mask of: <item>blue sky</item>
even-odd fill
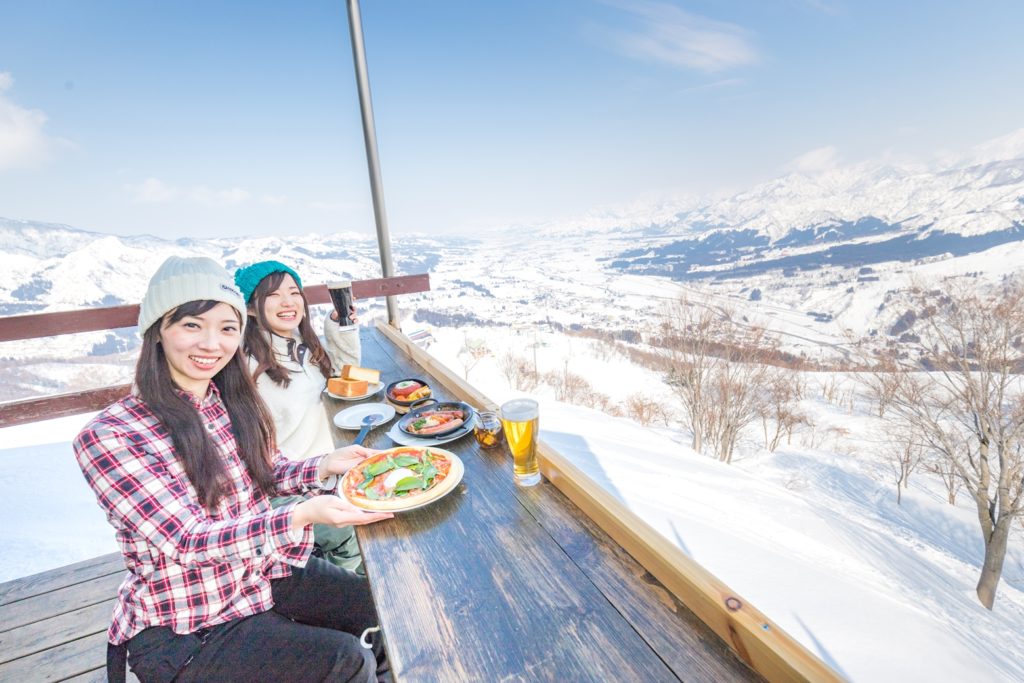
[[[681,1],[613,0],[361,0],[390,227],[396,233],[427,231],[459,232],[569,216],[598,207],[666,196],[743,189],[799,166],[818,167],[882,158],[924,162],[1024,127],[1024,3],[1009,0],[908,2],[836,0]],[[0,0],[0,217],[64,223],[93,231],[178,237],[374,230],[344,1],[282,1]]]

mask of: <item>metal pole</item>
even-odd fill
[[[359,97],[377,235],[383,278],[395,276],[391,252],[389,232],[383,192],[367,66],[364,46],[360,12],[358,0],[348,0],[347,4],[352,47]],[[395,296],[386,296],[386,302],[389,325],[399,329],[399,319],[397,305]]]

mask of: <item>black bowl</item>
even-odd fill
[[[404,433],[410,436],[424,438],[435,438],[449,435],[465,427],[474,416],[474,409],[469,404],[453,401],[444,401],[440,402],[430,398],[424,398],[404,416],[398,422],[399,429]],[[420,418],[438,411],[460,411],[463,415],[462,422],[441,431],[424,434],[412,431],[408,428],[411,423]]]
[[[388,402],[394,406],[399,413],[406,413],[415,404],[419,401],[422,401],[429,397],[409,401],[398,398],[392,395],[392,391],[397,384],[407,381],[415,381],[424,386],[430,388],[427,382],[419,378],[405,378],[389,383],[385,389],[385,395]]]

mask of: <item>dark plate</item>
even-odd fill
[[[392,389],[398,384],[407,381],[415,381],[429,388],[429,384],[420,378],[410,377],[401,379],[390,383],[386,386],[385,391],[386,399],[397,407],[402,408],[409,408],[418,402],[416,401],[408,401],[392,396]],[[426,400],[429,396],[422,399],[418,399],[418,401]]]
[[[474,410],[471,406],[463,402],[447,401],[438,402],[431,399],[422,399],[421,403],[412,409],[398,421],[398,426],[401,431],[409,436],[425,438],[434,438],[441,437],[451,434],[464,427],[472,418]],[[428,434],[415,433],[407,428],[411,423],[425,414],[444,410],[458,410],[463,412],[464,416],[462,423],[451,427],[445,430]]]

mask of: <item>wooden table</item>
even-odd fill
[[[465,466],[464,479],[452,493],[432,504],[356,530],[395,676],[400,683],[490,681],[738,681],[761,680],[721,640],[548,481],[525,489],[514,485],[508,448],[481,450],[471,435],[441,446],[459,455]],[[385,383],[410,376],[427,380],[438,399],[454,399],[442,383],[376,330],[362,330],[363,366],[380,369]],[[365,445],[384,449],[396,445],[385,434],[395,421],[372,431]],[[352,442],[354,431],[336,430],[339,445]],[[333,413],[355,404],[327,399]],[[364,402],[383,401],[383,394]]]

